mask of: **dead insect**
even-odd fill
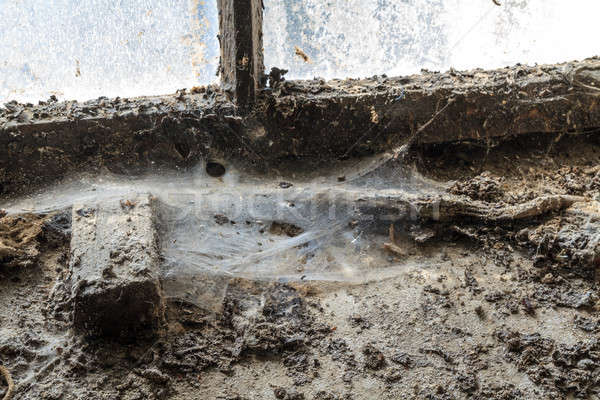
[[[122,200],[121,199],[120,204],[123,209],[131,209],[135,207],[137,203],[137,202],[129,200]]]
[[[223,225],[230,222],[229,218],[226,216],[222,214],[215,214],[214,217],[215,222],[220,225]]]
[[[522,304],[524,309],[526,313],[533,316],[534,314],[535,316],[535,307],[531,301],[527,298],[523,298],[522,300]]]
[[[485,319],[485,311],[481,305],[480,305],[475,308],[475,312],[480,319]]]
[[[295,54],[301,58],[302,58],[304,62],[309,63],[311,63],[311,60],[309,56],[301,49],[297,46],[295,46]]]
[[[75,75],[76,77],[80,77],[81,75],[80,65],[80,61],[77,59],[75,59],[76,65],[76,70]]]

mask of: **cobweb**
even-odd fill
[[[311,281],[360,282],[393,274],[388,254],[382,250],[382,242],[387,240],[387,229],[399,216],[391,216],[389,221],[374,221],[361,210],[357,199],[365,193],[393,190],[395,194],[422,195],[441,193],[439,184],[426,179],[400,161],[391,160],[387,154],[374,157],[335,166],[331,174],[320,173],[290,182],[285,177],[256,175],[229,166],[225,175],[218,179],[208,176],[202,165],[193,170],[182,173],[154,174],[145,177],[104,174],[72,177],[59,184],[29,195],[0,202],[0,208],[11,214],[28,213],[44,213],[70,208],[74,204],[96,205],[111,199],[125,200],[152,193],[158,200],[157,228],[159,233],[163,287],[167,296],[188,301],[212,309],[221,305],[221,299],[231,277],[263,281]],[[339,182],[340,174],[346,178]]]

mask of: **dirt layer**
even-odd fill
[[[391,159],[347,186],[373,202],[357,202],[357,209],[398,216],[394,222],[374,220],[369,228],[375,244],[364,253],[364,264],[372,267],[359,282],[306,281],[300,272],[295,280],[262,281],[218,276],[227,289],[208,308],[176,298],[165,299],[165,315],[157,330],[122,341],[75,331],[70,281],[71,209],[42,214],[7,215],[0,210],[0,363],[16,383],[12,399],[318,399],[600,399],[600,273],[600,155],[599,59],[554,65],[440,73],[428,71],[409,77],[290,82],[271,74],[269,87],[261,89],[252,108],[238,109],[227,89],[211,87],[182,90],[171,96],[59,102],[54,98],[36,105],[11,102],[0,110],[0,195],[8,198],[83,171],[136,175],[156,171],[186,171],[210,159],[208,175],[220,180],[231,161],[258,174],[276,170],[282,191],[301,187],[300,176],[307,170],[314,176],[360,157],[389,152]],[[429,197],[420,199],[412,220],[392,214],[413,199],[389,182],[411,170],[443,191],[442,218],[435,218]],[[292,239],[303,235],[303,228],[282,220],[271,223],[268,233]],[[215,214],[217,225],[236,225],[227,215]],[[9,391],[5,376],[0,379],[0,399]],[[363,226],[349,222],[358,235]],[[346,175],[337,175],[337,183],[346,182]]]
[[[72,313],[66,283],[71,214],[4,216],[0,221],[1,254],[0,278],[0,364],[9,370],[17,386],[13,399],[371,399],[565,399],[570,398],[593,399],[600,397],[600,335],[597,232],[600,219],[599,143],[593,135],[533,136],[488,145],[416,146],[405,161],[427,177],[446,185],[448,192],[496,207],[507,207],[547,195],[581,196],[583,201],[524,220],[498,222],[482,220],[418,221],[406,229],[407,255],[389,253],[388,225],[382,226],[381,247],[372,251],[389,254],[390,265],[379,265],[383,278],[356,284],[329,282],[261,282],[231,278],[218,313],[177,299],[168,300],[164,326],[152,337],[124,344],[101,337],[85,337],[71,331]],[[299,233],[296,228],[278,224],[275,230],[290,237]],[[7,387],[0,379],[0,399]],[[401,264],[406,256],[415,262]]]

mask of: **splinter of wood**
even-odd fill
[[[11,399],[14,392],[14,383],[12,379],[11,375],[7,368],[3,367],[5,366],[0,365],[0,375],[2,375],[7,383],[8,387],[8,389],[4,396],[3,400],[7,400]]]

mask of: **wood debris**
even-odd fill
[[[379,122],[379,116],[374,107],[371,107],[370,113],[371,117],[371,122],[374,124],[378,124]]]
[[[390,223],[389,232],[389,238],[390,242],[387,242],[383,244],[383,248],[387,251],[393,254],[402,257],[408,256],[407,255],[406,251],[397,245],[395,239],[395,234],[394,225]]]
[[[14,383],[12,379],[11,375],[7,368],[1,365],[0,366],[0,373],[4,378],[8,385],[8,389],[4,396],[3,400],[7,400],[11,399],[14,392]]]
[[[295,46],[295,54],[301,58],[305,63],[312,63],[312,62],[309,56],[301,49],[297,46]]]
[[[131,209],[135,207],[137,203],[136,201],[126,200],[122,201],[121,199],[120,204],[123,209]]]

